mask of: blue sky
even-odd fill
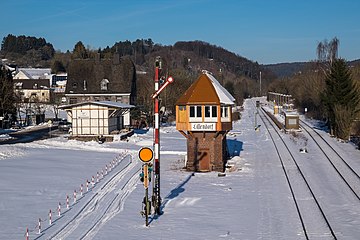
[[[81,40],[85,45],[95,49],[110,46],[119,41],[151,38],[154,42],[164,45],[172,45],[178,41],[202,40],[221,47],[254,61],[263,64],[285,62],[310,61],[316,58],[316,47],[319,42],[325,39],[331,40],[335,35],[340,41],[339,56],[349,60],[360,59],[360,0],[219,0],[152,0],[50,0],[5,0],[1,2],[0,27],[0,39],[10,34],[43,37],[61,51],[72,50],[77,41]]]

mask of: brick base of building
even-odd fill
[[[226,131],[221,132],[193,132],[188,134],[187,145],[187,162],[186,167],[188,171],[203,172],[213,171],[224,172],[225,168],[227,152],[226,154]]]

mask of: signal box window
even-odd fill
[[[190,122],[201,122],[202,120],[202,106],[190,106]]]
[[[230,120],[229,107],[227,106],[225,107],[221,107],[221,121],[224,122],[229,122]]]
[[[217,106],[205,106],[205,122],[216,122],[217,120]]]

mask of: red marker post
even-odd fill
[[[38,234],[41,234],[41,218],[39,218],[38,223]]]
[[[53,224],[52,223],[52,212],[50,208],[49,215],[49,225]]]

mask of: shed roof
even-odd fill
[[[235,98],[216,80],[214,76],[207,72],[204,72],[186,91],[178,100],[175,105],[196,104],[217,104],[230,105],[234,105]]]
[[[133,108],[136,106],[123,103],[110,101],[91,101],[89,102],[85,102],[72,104],[66,105],[64,105],[57,108],[62,109],[69,109],[75,107],[86,105],[97,105],[101,106],[110,107],[121,109],[128,109]]]

